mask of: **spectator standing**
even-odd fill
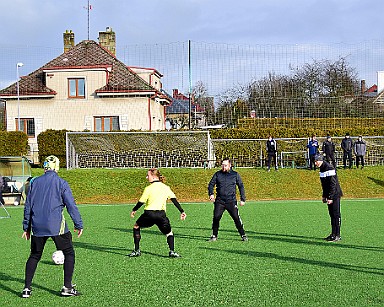
[[[268,171],[270,171],[270,168],[272,160],[274,164],[275,170],[278,170],[277,159],[277,144],[276,142],[270,134],[266,143],[266,148],[268,157],[267,164]]]
[[[325,160],[333,165],[333,166],[336,170],[335,150],[335,144],[334,144],[330,135],[327,135],[327,138],[325,142],[323,142],[322,146],[322,150],[325,157]]]
[[[341,143],[341,147],[343,151],[343,165],[345,170],[347,167],[347,159],[349,163],[349,168],[352,168],[352,151],[353,145],[352,140],[350,137],[349,133],[346,133],[345,137],[342,141]]]
[[[365,164],[364,157],[366,153],[366,143],[362,138],[362,136],[359,136],[357,140],[355,141],[353,146],[356,159],[356,168],[358,168],[361,161],[361,169],[363,169]]]
[[[315,157],[318,153],[319,146],[318,142],[316,138],[316,135],[312,135],[312,136],[307,145],[308,150],[309,162],[309,167],[311,171],[313,169],[316,170]]]

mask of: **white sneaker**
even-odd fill
[[[29,298],[32,294],[32,289],[28,288],[24,288],[22,292],[22,298]]]
[[[81,293],[77,291],[74,287],[74,286],[73,284],[72,288],[68,288],[64,286],[62,287],[61,294],[63,296],[77,296],[81,295]]]

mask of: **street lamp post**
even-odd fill
[[[18,130],[20,131],[20,100],[19,83],[19,68],[23,66],[24,64],[20,62],[18,63],[17,64],[17,98],[18,102],[17,106],[18,118]]]

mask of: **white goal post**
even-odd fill
[[[210,168],[215,161],[210,135],[208,131],[179,131],[175,132],[66,132],[66,151],[67,169],[82,168],[141,168],[164,167],[199,167]]]

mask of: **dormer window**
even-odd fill
[[[69,78],[68,81],[68,98],[77,98],[84,99],[85,97],[85,79],[83,78]]]

